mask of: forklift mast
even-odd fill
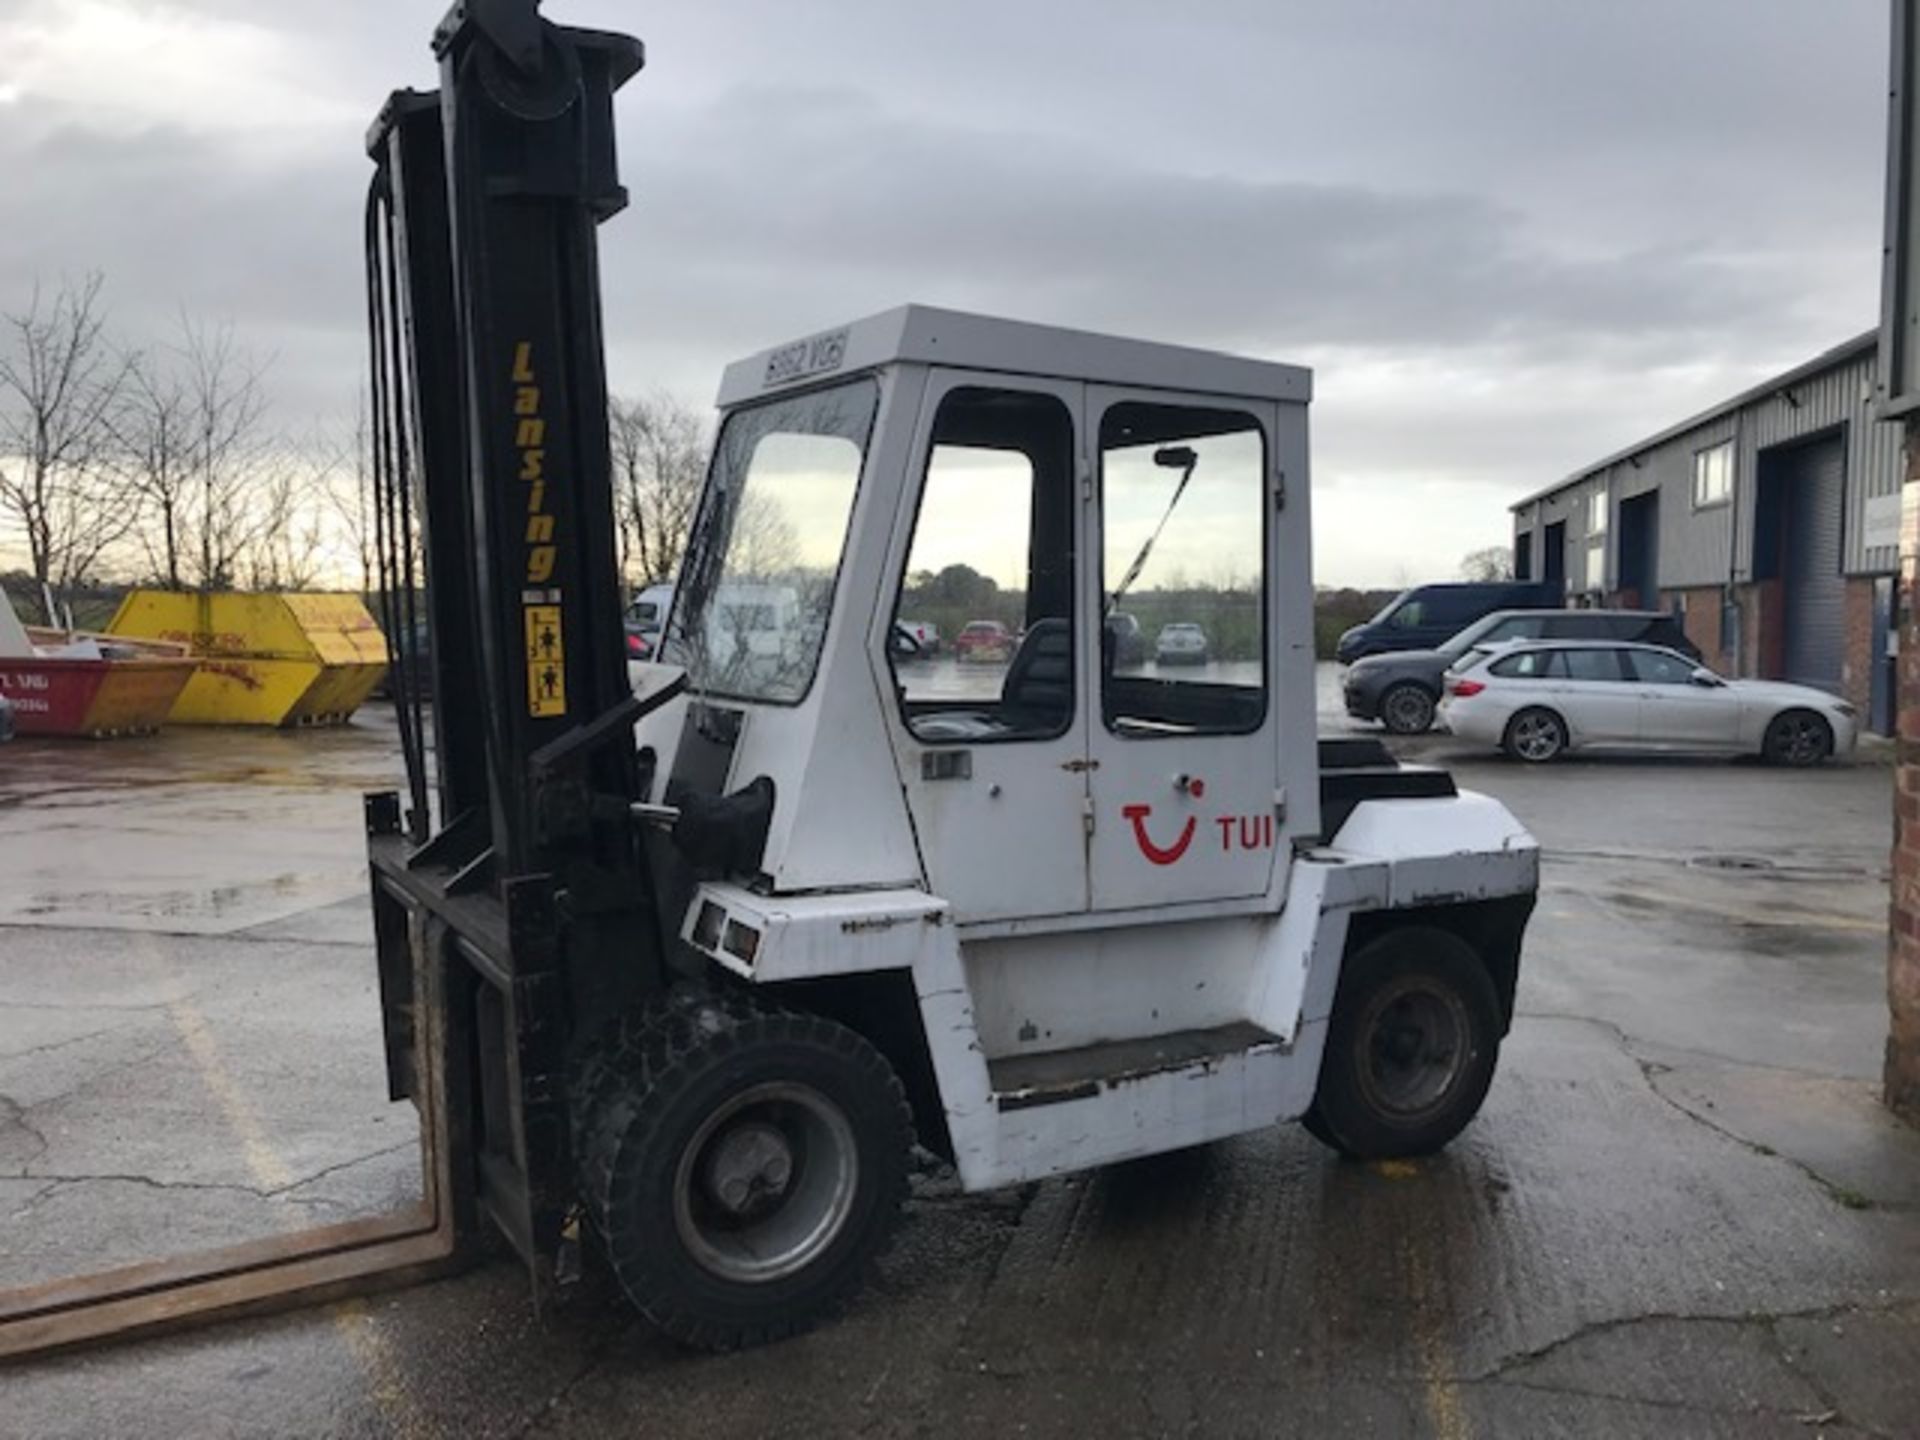
[[[375,168],[366,216],[376,535],[385,627],[398,652],[394,685],[408,791],[368,797],[369,846],[391,1094],[422,1102],[420,1028],[429,1005],[442,1037],[456,1219],[491,1218],[534,1269],[537,1292],[557,1277],[570,1234],[568,1048],[589,1018],[614,1013],[658,978],[662,944],[652,885],[629,810],[643,793],[631,728],[642,712],[625,675],[595,229],[627,202],[616,172],[612,96],[644,63],[641,43],[624,35],[555,26],[537,15],[537,0],[467,0],[450,11],[434,35],[440,89],[394,92],[369,131]]]

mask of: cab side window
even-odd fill
[[[1260,728],[1267,712],[1266,632],[1266,441],[1257,419],[1246,412],[1126,401],[1108,408],[1100,422],[1101,587],[1103,599],[1101,695],[1104,724],[1120,737],[1246,733]],[[1121,637],[1137,630],[1138,644],[1128,647]]]
[[[909,731],[922,741],[963,743],[1046,738],[1066,733],[1074,714],[1075,467],[1072,417],[1063,402],[1049,394],[966,386],[949,392],[939,403],[909,555],[886,648]]]

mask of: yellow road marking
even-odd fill
[[[268,1141],[266,1130],[251,1102],[238,1088],[220,1057],[216,1043],[197,1007],[187,997],[179,996],[168,1001],[168,1013],[198,1071],[202,1081],[217,1102],[231,1131],[241,1144],[246,1165],[255,1185],[264,1190],[280,1190],[292,1184],[295,1177]]]
[[[177,993],[167,1001],[167,1012],[204,1084],[217,1103],[232,1133],[240,1142],[248,1172],[260,1190],[280,1190],[293,1184],[296,1178],[273,1146],[259,1112],[228,1070],[203,1015],[188,996]],[[349,1300],[329,1306],[329,1315],[341,1339],[369,1381],[369,1393],[392,1433],[401,1440],[433,1440],[442,1433],[438,1425],[415,1403],[402,1382],[400,1365],[363,1300]],[[149,941],[151,958],[165,964],[157,946]]]
[[[1438,1292],[1429,1251],[1421,1241],[1410,1236],[1402,1239],[1402,1249],[1408,1278],[1416,1349],[1420,1368],[1425,1406],[1434,1434],[1441,1440],[1467,1440],[1471,1433],[1456,1384],[1452,1377],[1448,1342],[1443,1323],[1444,1308],[1435,1303]]]

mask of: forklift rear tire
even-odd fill
[[[1371,1160],[1424,1156],[1443,1148],[1475,1117],[1489,1088],[1497,1062],[1501,1031],[1499,1005],[1491,977],[1473,950],[1454,934],[1428,926],[1408,926],[1379,935],[1343,963],[1314,1102],[1303,1122],[1311,1134],[1350,1159]]]
[[[744,995],[671,997],[622,1025],[583,1071],[585,1116],[579,1148],[583,1197],[611,1268],[631,1301],[658,1328],[691,1347],[728,1350],[777,1340],[810,1327],[850,1299],[881,1250],[906,1193],[912,1125],[902,1086],[885,1059],[862,1036],[830,1020],[771,1007]]]

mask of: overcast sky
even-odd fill
[[[706,405],[729,358],[909,299],[1261,355],[1313,366],[1317,578],[1368,585],[1451,576],[1465,550],[1507,539],[1506,505],[1529,490],[1872,325],[1878,284],[1887,11],[1885,0],[1396,0],[1110,0],[665,4],[548,0],[550,19],[633,30],[648,43],[650,63],[619,100],[623,171],[636,203],[601,233],[612,381],[618,390],[664,386]],[[365,125],[390,87],[434,82],[427,42],[441,0],[0,0],[0,306],[17,307],[34,277],[104,270],[117,327],[135,339],[163,334],[179,309],[230,320],[272,363],[281,419],[350,412],[362,354],[359,236]]]

